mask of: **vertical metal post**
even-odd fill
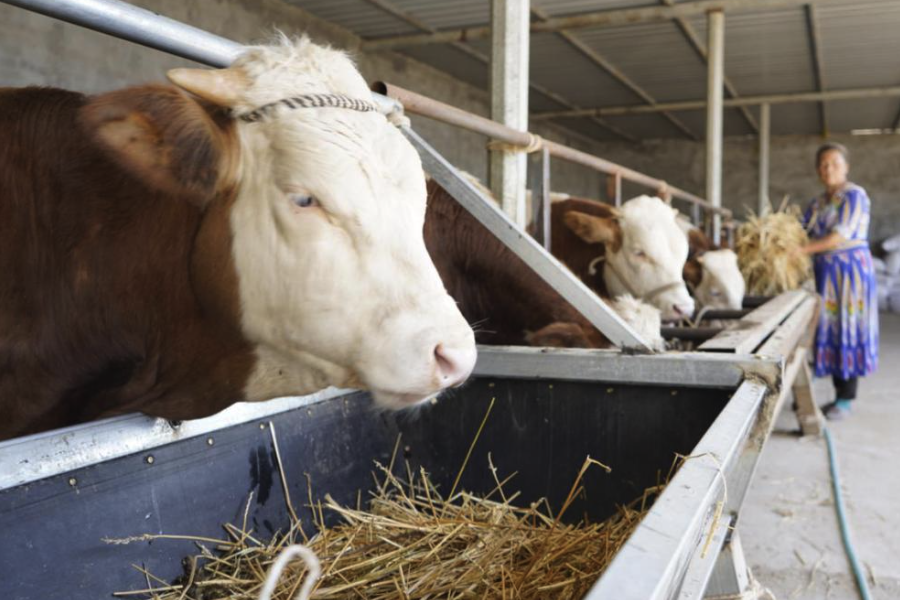
[[[720,10],[711,10],[708,14],[708,55],[706,145],[706,197],[714,207],[721,207],[723,114],[724,64],[724,13]],[[720,244],[721,215],[713,213],[712,238],[715,244]]]
[[[491,0],[492,51],[491,56],[491,119],[511,128],[526,132],[528,128],[528,81],[530,17],[529,0]],[[525,192],[527,157],[523,152],[510,152],[501,148],[492,150],[490,160],[490,189],[499,200],[504,211],[520,228],[525,226]]]
[[[613,201],[616,207],[620,207],[622,203],[622,180],[621,175],[617,170],[617,172],[607,175],[606,181],[607,185],[607,195],[608,199]]]
[[[699,228],[701,225],[701,208],[699,204],[694,203],[691,208],[692,222],[694,226]]]
[[[768,210],[770,205],[769,200],[770,145],[770,136],[771,118],[770,104],[764,103],[760,108],[759,151],[759,182],[758,215],[763,216]]]
[[[532,213],[534,221],[534,237],[536,241],[549,251],[551,246],[551,230],[550,225],[551,209],[550,186],[550,157],[549,150],[545,147],[539,151],[531,154],[529,160],[529,185],[531,192]]]

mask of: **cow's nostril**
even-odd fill
[[[477,354],[474,348],[468,349],[450,348],[439,342],[434,351],[437,372],[442,388],[452,387],[462,383],[466,380],[473,370]]]

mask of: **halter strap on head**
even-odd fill
[[[323,108],[328,107],[339,108],[363,112],[378,112],[377,106],[372,102],[343,95],[330,93],[324,94],[311,93],[282,99],[263,105],[251,111],[237,116],[240,120],[248,123],[259,122],[270,116],[272,112],[281,106],[291,109],[304,108]]]
[[[605,257],[601,256],[590,262],[589,269],[589,273],[594,276],[597,272],[597,264],[601,262],[605,262],[605,266],[613,273],[630,295],[644,302],[651,303],[658,296],[670,290],[686,285],[683,280],[672,281],[655,288],[644,294],[637,293],[628,281],[610,261],[604,261]]]

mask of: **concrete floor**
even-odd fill
[[[827,450],[823,439],[802,439],[788,401],[768,443],[742,513],[739,527],[747,560],[755,577],[780,600],[817,600],[858,598],[839,532],[829,476]],[[828,424],[836,447],[844,497],[857,556],[866,570],[873,599],[900,599],[900,399],[900,314],[881,314],[880,370],[861,382],[859,399],[849,420]],[[829,380],[816,380],[816,398],[820,406],[833,399],[833,389]]]

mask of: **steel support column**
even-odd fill
[[[724,14],[720,9],[708,12],[708,58],[706,141],[706,198],[715,207],[721,207],[723,123],[723,88],[724,66]],[[713,214],[712,233],[713,242],[718,245],[720,241],[721,215],[717,212]]]
[[[528,131],[528,125],[529,0],[492,0],[491,7],[492,31],[491,78],[491,116],[493,120],[520,131]],[[517,225],[524,228],[526,211],[525,200],[527,157],[524,153],[500,148],[492,150],[490,160],[490,188],[494,195],[499,200],[504,211]]]
[[[760,112],[759,149],[759,184],[758,207],[758,215],[763,216],[770,208],[769,196],[770,149],[771,110],[769,104],[762,104]]]

